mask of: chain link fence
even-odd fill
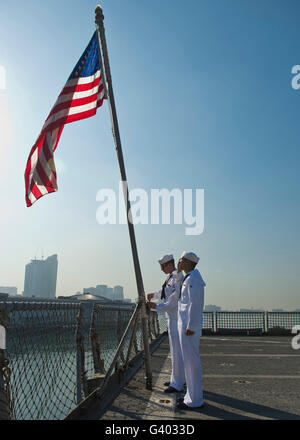
[[[283,330],[290,330],[296,325],[300,325],[300,312],[266,312],[266,327],[268,331]]]
[[[98,376],[107,377],[115,371],[125,370],[129,366],[130,362],[143,348],[140,314],[131,306],[106,306],[94,304],[51,302],[0,302],[0,327],[6,330],[6,347],[0,347],[0,419],[10,418],[16,420],[51,420],[62,419],[70,413],[78,403],[89,394],[88,381]],[[237,331],[259,329],[262,334],[272,334],[275,330],[282,334],[290,333],[293,327],[300,324],[300,312],[203,312],[203,330],[215,335],[225,332],[229,329]],[[148,317],[148,332],[149,342],[154,341],[167,330],[165,315],[151,312]],[[123,336],[130,322],[130,331]],[[122,346],[120,350],[119,344],[122,339]]]
[[[300,312],[270,312],[266,311],[256,312],[243,312],[221,311],[216,312],[203,312],[203,334],[225,334],[230,331],[241,334],[252,331],[261,334],[289,334],[295,325],[300,325]]]
[[[143,350],[142,336],[142,325],[141,320],[140,305],[133,309],[124,307],[120,308],[107,306],[95,305],[92,312],[90,337],[92,361],[88,363],[93,365],[93,375],[100,375],[104,379],[103,386],[107,385],[109,378],[114,372],[125,371],[134,357]],[[167,329],[166,320],[153,311],[148,314],[148,327],[147,331],[149,344],[159,338]]]
[[[5,352],[6,368],[5,382],[9,390],[9,398],[8,405],[11,419],[35,420],[54,419],[60,418],[62,414],[68,413],[76,403],[76,340],[77,318],[81,305],[70,304],[38,303],[4,303],[0,309],[6,329],[6,348]]]
[[[224,329],[248,329],[246,330],[255,329],[259,329],[264,330],[264,312],[216,312],[216,329],[220,331]]]
[[[125,330],[134,311],[134,307],[127,306],[111,307],[101,306],[96,304],[31,302],[0,302],[0,326],[6,330],[6,346],[4,350],[0,348],[0,375],[1,379],[0,400],[0,419],[29,420],[55,420],[64,418],[88,393],[88,380],[100,373],[105,374],[109,368]],[[134,334],[128,335],[115,369],[126,368],[133,356],[142,351],[141,324],[138,318],[134,327]],[[149,315],[149,341],[153,340],[166,330],[164,319],[160,319],[160,330],[156,312]]]
[[[92,374],[105,373],[108,369],[113,359],[115,351],[118,346],[128,324],[133,312],[133,308],[125,308],[111,307],[95,305],[93,311],[91,322],[90,338],[91,344],[91,360],[89,363],[93,369]],[[135,348],[135,353],[142,349],[141,344],[136,341]],[[128,340],[121,354],[121,359],[124,360],[124,355],[123,351],[128,347]]]

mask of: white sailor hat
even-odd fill
[[[161,264],[162,264],[166,263],[172,260],[174,260],[174,258],[172,254],[169,254],[164,256],[157,261]]]
[[[200,259],[196,254],[192,252],[188,252],[184,251],[181,256],[180,258],[184,258],[195,263],[199,263],[198,262]]]

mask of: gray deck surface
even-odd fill
[[[171,394],[164,393],[164,382],[169,380],[171,365],[168,341],[167,337],[152,356],[153,380],[153,391],[145,390],[144,368],[140,369],[136,375],[122,391],[102,417],[101,420],[181,420],[210,419],[214,420],[239,419],[247,420],[270,419],[282,420],[293,419],[300,420],[300,350],[294,350],[291,345],[292,336],[271,336],[257,337],[235,336],[207,336],[201,338],[200,346],[203,374],[203,384],[205,407],[199,410],[184,411],[175,409],[176,397],[182,397],[185,393]]]

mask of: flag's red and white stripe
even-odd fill
[[[34,202],[45,194],[57,191],[57,185],[56,172],[53,158],[53,154],[56,148],[65,124],[90,117],[96,114],[97,108],[101,106],[105,95],[102,75],[100,70],[97,71],[93,76],[69,79],[59,96],[55,104],[45,122],[41,132],[35,144],[32,148],[29,156],[25,172],[26,196],[26,200],[27,206],[31,206]]]

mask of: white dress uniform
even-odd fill
[[[178,273],[175,269],[168,277],[161,290],[154,292],[154,295],[153,299],[163,299],[163,303],[157,304],[155,311],[159,312],[165,312],[167,322],[172,368],[170,380],[170,386],[179,391],[183,390],[185,381],[184,367],[182,353],[180,345],[178,330],[178,300],[182,281],[184,277],[183,273]]]
[[[193,407],[200,407],[203,403],[202,376],[202,369],[199,345],[202,333],[204,294],[205,283],[202,278],[198,270],[194,269],[184,278],[179,296],[178,309],[178,330],[184,365],[187,389],[184,399],[184,403],[188,406]],[[186,329],[196,332],[189,336],[184,333]]]

